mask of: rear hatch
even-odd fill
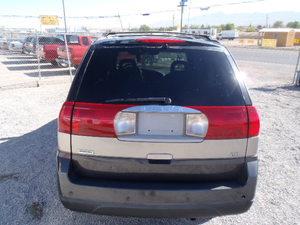
[[[73,168],[76,173],[82,176],[110,179],[174,181],[183,180],[187,181],[204,180],[227,180],[238,179],[243,170],[249,132],[248,128],[248,110],[236,74],[236,69],[224,47],[206,44],[195,46],[180,40],[176,41],[165,39],[160,43],[153,39],[140,39],[138,44],[103,46],[92,48],[88,54],[89,62],[85,70],[81,69],[76,77],[82,79],[77,94],[74,96],[71,139]]]

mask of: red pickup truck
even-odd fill
[[[78,36],[77,40],[72,40],[69,44],[68,46],[70,58],[70,64],[76,68],[79,66],[85,54],[89,47],[97,38],[92,36]],[[64,45],[57,47],[57,54],[58,56],[56,60],[59,66],[63,67],[67,67],[68,65],[67,53],[66,49]]]

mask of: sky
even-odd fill
[[[87,19],[74,19],[68,18],[67,22],[70,29],[83,26],[99,29],[120,28],[122,22],[123,28],[138,27],[142,24],[159,27],[159,25],[168,26],[173,25],[173,20],[175,25],[179,25],[180,11],[178,7],[179,0],[113,0],[65,0],[66,10],[67,16],[108,16],[121,14],[121,23],[119,18]],[[221,6],[217,7],[212,7],[205,11],[198,9],[192,9],[195,7],[204,7],[219,4],[226,4],[234,2],[241,2],[246,0],[188,0],[184,15],[184,24],[186,24],[194,18],[207,15],[213,15],[219,13],[225,14],[229,16],[236,13],[268,13],[280,11],[293,12],[300,12],[300,5],[299,0],[267,0],[246,4]],[[55,15],[62,16],[62,4],[61,0],[50,0],[46,1],[36,0],[0,0],[0,15],[30,15],[34,16],[47,15]],[[26,28],[34,27],[38,29],[40,27],[38,19],[26,18],[14,18],[0,17],[0,27],[22,27]],[[155,13],[146,16],[136,16],[131,14],[149,13],[166,10],[175,10],[171,12]],[[61,21],[60,26],[63,25]]]

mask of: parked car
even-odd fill
[[[57,65],[57,61],[56,60],[58,57],[57,49],[60,47],[65,46],[64,37],[64,35],[58,35],[57,38],[58,38],[62,41],[57,41],[56,43],[48,44],[44,45],[43,48],[42,59],[54,65]],[[69,45],[78,44],[79,40],[81,36],[75,35],[67,35],[67,42]]]
[[[0,41],[0,49],[2,49],[7,50],[8,48],[8,40],[5,38],[1,38]]]
[[[201,39],[192,39],[192,35],[146,34],[116,34],[93,44],[88,51],[74,79],[67,98],[60,111],[58,122],[58,142],[57,167],[59,195],[64,206],[72,210],[111,215],[149,217],[211,217],[229,214],[243,213],[249,209],[254,199],[257,177],[257,153],[259,130],[259,117],[243,81],[239,77],[240,72],[232,56],[225,47],[205,36]]]
[[[22,53],[27,54],[29,54],[32,48],[32,42],[31,42],[34,38],[34,36],[29,36],[25,38],[23,42],[23,46]]]
[[[35,56],[43,57],[43,46],[47,44],[60,43],[61,43],[61,40],[58,38],[50,36],[40,36],[38,37],[33,37],[31,40],[30,44],[28,45],[27,52],[30,54],[37,55]]]
[[[9,41],[8,48],[10,51],[17,52],[22,52],[23,50],[23,41],[20,39],[13,39]]]
[[[68,48],[70,57],[70,61],[72,67],[73,65],[76,69],[79,66],[85,54],[90,46],[97,38],[92,36],[72,36],[72,41],[70,38],[70,42]],[[56,60],[58,64],[62,67],[68,67],[68,63],[67,52],[65,46],[59,46],[57,50],[58,57]]]

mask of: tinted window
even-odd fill
[[[67,39],[67,43],[76,44],[80,43],[79,42],[79,37],[76,35],[66,35]],[[65,38],[64,39],[64,35],[60,35],[56,37],[58,38],[62,41],[64,42]]]
[[[82,37],[82,41],[83,45],[84,45],[88,46],[89,44],[89,39],[86,37]]]
[[[68,43],[73,44],[78,44],[79,42],[79,37],[76,35],[70,35],[66,37],[68,38],[67,39]]]
[[[96,49],[91,59],[82,82],[77,99],[79,101],[104,103],[108,100],[120,98],[171,97],[173,105],[244,105],[244,101],[237,81],[232,68],[225,53],[219,51],[205,50],[176,49],[130,48],[124,49],[116,48],[109,48],[105,49]]]

